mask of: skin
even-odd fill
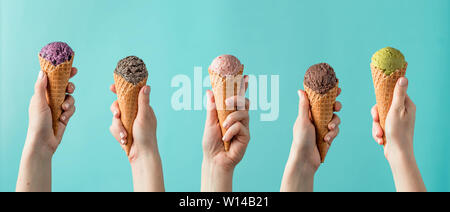
[[[157,123],[156,117],[152,108],[149,104],[150,86],[144,86],[140,91],[138,98],[138,112],[133,125],[133,141],[128,158],[132,169],[134,191],[139,192],[165,192],[161,158],[158,149],[156,133]],[[118,101],[115,101],[111,106],[111,111],[113,115],[112,123],[110,127],[110,132],[123,148],[127,141],[127,133],[120,119],[120,111]],[[116,93],[115,85],[114,84],[109,88],[112,92]]]
[[[384,144],[383,137],[384,133],[379,122],[379,117],[376,104],[372,109],[371,112],[373,119],[373,127],[372,132],[374,140],[380,145],[384,146],[384,154],[390,165],[394,178],[397,191],[402,192],[426,192],[426,188],[424,183],[414,155],[413,143],[416,107],[409,96],[407,95],[408,81],[406,78],[400,78],[398,81],[394,91],[394,95],[391,107],[386,118],[386,144]]]
[[[314,176],[321,163],[321,160],[318,148],[316,144],[316,139],[315,128],[312,121],[311,115],[310,104],[307,95],[303,90],[298,90],[299,100],[299,108],[298,115],[293,128],[293,140],[289,157],[285,168],[280,191],[283,192],[313,192]],[[331,145],[333,141],[339,132],[340,118],[335,114],[330,122],[328,126],[329,132],[324,139]],[[342,108],[342,104],[337,101],[334,106],[334,111],[339,112]],[[339,89],[338,94],[342,91]]]
[[[62,107],[63,112],[58,122],[59,127],[55,137],[52,125],[52,118],[51,111],[46,98],[48,79],[45,73],[41,71],[35,84],[35,92],[30,102],[29,111],[29,125],[26,140],[21,159],[16,187],[16,191],[21,192],[51,192],[51,166],[53,156],[61,142],[67,125],[70,119],[75,112],[74,99],[71,95],[75,90],[74,84],[70,82],[66,88],[67,95]],[[72,67],[70,78],[76,75],[77,69]]]
[[[235,167],[243,158],[250,140],[249,125],[249,116],[248,112],[249,106],[249,100],[244,98],[248,85],[248,76],[244,76],[245,86],[240,92],[238,96],[234,96],[226,99],[226,106],[238,106],[238,111],[231,113],[226,119],[223,124],[227,131],[223,137],[221,131],[217,114],[213,92],[209,90],[206,92],[207,96],[207,115],[205,125],[203,140],[203,155],[201,187],[202,192],[232,192],[232,181]],[[226,141],[231,141],[230,150],[225,152],[223,142]]]

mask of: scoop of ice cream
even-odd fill
[[[66,43],[62,42],[54,42],[49,44],[42,48],[39,54],[40,56],[41,57],[47,60],[56,66],[72,59],[74,53],[70,46]]]
[[[312,66],[308,69],[305,75],[304,80],[304,84],[311,89],[316,92],[321,94],[325,94],[326,93],[331,89],[335,87],[338,81],[335,74],[334,70],[329,64],[325,63],[321,63]]]
[[[227,76],[234,75],[238,74],[242,69],[243,65],[241,63],[235,56],[229,55],[223,55],[214,59],[212,63],[209,68],[211,70],[223,76]]]
[[[404,56],[400,51],[394,48],[390,47],[386,47],[378,51],[373,55],[372,60],[372,64],[379,69],[383,71],[386,75],[390,75],[397,70],[402,69],[405,67],[406,63]]]
[[[143,80],[148,77],[148,72],[145,64],[142,59],[139,58],[135,56],[129,56],[119,61],[116,68],[114,72],[119,75],[121,76],[127,81],[135,85],[142,81]]]

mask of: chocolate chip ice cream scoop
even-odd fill
[[[148,72],[145,64],[142,59],[139,58],[135,56],[129,56],[119,61],[116,68],[114,72],[119,75],[121,76],[127,81],[135,85],[137,84],[148,77]]]
[[[325,94],[326,93],[331,89],[335,87],[338,81],[335,74],[334,70],[329,64],[325,63],[321,63],[312,66],[308,69],[305,75],[304,80],[304,84],[314,91],[321,94]]]

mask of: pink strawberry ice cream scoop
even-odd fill
[[[243,68],[243,66],[239,60],[235,56],[229,55],[223,55],[214,59],[212,63],[209,68],[212,71],[223,76],[229,76],[238,74]]]
[[[55,66],[57,66],[67,61],[70,61],[73,56],[74,53],[70,46],[66,43],[62,42],[53,42],[43,47],[40,52],[39,55],[43,58],[50,62]]]

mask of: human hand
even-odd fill
[[[235,167],[242,159],[244,155],[250,139],[249,126],[249,117],[248,113],[249,105],[249,100],[244,97],[248,86],[248,76],[244,76],[244,82],[245,86],[239,91],[237,96],[231,97],[225,100],[226,106],[237,106],[238,110],[228,115],[223,125],[227,130],[223,137],[221,130],[217,113],[213,91],[207,90],[207,115],[204,132],[203,141],[203,151],[204,155],[203,159],[202,170],[201,191],[232,192],[232,179]],[[224,144],[227,141],[231,141],[229,152],[225,151]]]
[[[301,90],[298,91],[299,99],[299,110],[297,119],[294,125],[293,132],[293,142],[291,150],[291,154],[302,164],[303,168],[306,168],[314,173],[316,172],[321,163],[321,159],[318,148],[316,142],[316,137],[315,128],[313,124],[311,116],[311,112],[309,100],[305,92]],[[339,126],[341,122],[339,117],[335,113],[333,117],[328,126],[329,131],[325,137],[325,142],[331,145],[331,144],[340,131]],[[335,112],[339,112],[342,108],[342,104],[338,101],[335,102],[334,109]],[[341,92],[340,87],[338,90],[338,97]]]
[[[300,192],[304,191],[309,192],[313,192],[314,176],[321,163],[321,157],[316,142],[316,136],[315,127],[312,121],[310,103],[306,93],[301,90],[298,91],[299,99],[299,109],[297,118],[293,128],[293,141],[289,157],[284,172],[280,191],[285,192]],[[335,113],[328,126],[329,130],[324,139],[330,145],[338,134],[339,132],[340,119]],[[342,104],[336,100],[333,111],[338,112],[342,109]],[[341,92],[341,89],[338,89],[338,96]]]
[[[134,191],[157,192],[165,192],[161,158],[159,154],[156,134],[157,122],[155,114],[152,108],[149,104],[150,86],[145,86],[139,91],[138,102],[138,112],[135,120],[133,124],[133,142],[128,157],[132,170]],[[121,145],[124,151],[127,140],[127,133],[121,121],[120,116],[121,115],[118,101],[115,101],[111,106],[111,110],[113,114],[113,119],[110,127],[110,131],[114,137]],[[115,85],[114,84],[109,88],[112,92],[116,93]]]
[[[203,139],[203,143],[204,159],[215,164],[226,170],[233,170],[236,165],[241,161],[244,155],[250,139],[249,128],[249,117],[248,113],[249,105],[249,100],[243,96],[245,96],[245,92],[248,86],[248,76],[244,76],[244,81],[245,85],[239,93],[238,96],[229,97],[225,102],[228,107],[236,106],[240,109],[227,116],[226,120],[222,124],[227,131],[222,138],[222,134],[217,113],[215,101],[213,92],[209,90],[207,92],[207,115]],[[224,148],[224,141],[231,141],[230,149],[227,153]]]
[[[26,143],[25,150],[37,151],[38,153],[47,155],[51,157],[54,153],[61,142],[63,136],[67,125],[75,110],[74,99],[71,94],[75,91],[75,87],[73,83],[69,82],[66,90],[67,94],[65,100],[62,105],[62,113],[58,122],[58,130],[55,134],[52,127],[52,113],[47,101],[46,96],[48,81],[47,75],[42,71],[40,71],[38,78],[35,84],[35,92],[30,102],[29,111],[29,124]],[[77,74],[77,68],[72,68],[70,79]]]
[[[386,119],[384,133],[380,125],[378,111],[376,105],[372,108],[373,126],[372,132],[374,140],[379,144],[384,145],[384,150],[385,156],[391,167],[397,191],[406,192],[418,191],[425,192],[426,188],[415,158],[413,148],[413,142],[415,119],[416,107],[410,98],[407,94],[408,82],[406,78],[403,77],[398,80],[394,91],[393,100]],[[383,141],[383,136],[385,132],[386,142]]]
[[[372,134],[375,141],[381,145],[385,144],[385,156],[389,161],[395,157],[393,156],[400,154],[408,156],[413,156],[413,142],[415,119],[416,107],[410,98],[407,94],[408,80],[404,77],[399,79],[396,85],[391,106],[386,119],[385,132],[382,129],[379,120],[377,105],[372,108],[371,112],[373,119],[373,123]],[[383,138],[384,132],[386,136],[386,143],[384,143]]]
[[[69,82],[66,91],[67,95],[62,105],[62,113],[58,122],[58,130],[54,133],[53,126],[52,114],[46,98],[47,93],[48,79],[44,72],[40,71],[39,76],[35,84],[35,92],[30,102],[29,111],[29,124],[27,136],[20,164],[18,177],[16,187],[16,191],[31,191],[36,192],[51,191],[51,163],[53,155],[61,142],[65,129],[70,119],[75,112],[74,99],[71,95],[75,89],[74,84]],[[70,79],[77,73],[77,68],[72,68]]]
[[[130,150],[129,158],[130,162],[137,158],[141,155],[157,153],[158,152],[157,145],[156,133],[157,123],[156,117],[152,108],[149,104],[150,86],[145,86],[139,91],[138,102],[138,112],[135,120],[133,126],[133,143]],[[119,106],[118,101],[114,101],[111,107],[111,111],[113,115],[112,123],[110,127],[110,132],[119,143],[124,150],[126,144],[128,135],[122,123],[120,118],[121,114]],[[116,93],[115,85],[114,84],[109,88],[112,92]]]

